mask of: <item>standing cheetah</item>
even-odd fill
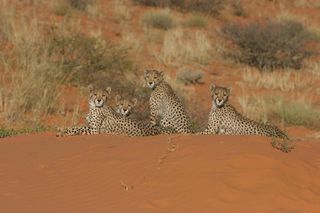
[[[125,135],[130,136],[146,136],[157,135],[162,133],[160,127],[154,127],[149,123],[133,120],[124,117],[118,114],[110,107],[106,103],[110,96],[111,90],[110,86],[106,89],[93,89],[93,87],[89,87],[90,92],[89,99],[89,112],[86,118],[88,126],[73,127],[62,129],[60,128],[57,136],[69,136],[73,135],[94,134],[104,133]]]
[[[202,134],[215,134],[238,135],[258,135],[271,137],[275,137],[284,139],[288,139],[287,135],[277,127],[273,125],[260,123],[256,122],[245,117],[236,111],[234,107],[228,103],[228,99],[230,95],[230,89],[223,87],[219,87],[212,84],[211,87],[212,104],[212,108],[209,116],[208,125],[207,129]]]
[[[170,85],[165,82],[164,77],[162,71],[152,70],[145,70],[144,75],[145,81],[147,86],[152,90],[149,102],[150,106],[150,121],[154,126],[159,122],[161,127],[169,129],[179,133],[192,133],[191,123],[190,119],[185,110],[182,104],[170,86]]]
[[[128,117],[131,113],[131,112],[136,105],[137,103],[137,99],[135,98],[131,99],[133,100],[126,99],[119,95],[116,95],[115,99],[116,105],[115,111],[119,114],[120,114],[125,117]]]

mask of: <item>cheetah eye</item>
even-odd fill
[[[215,92],[215,95],[218,95],[218,92]]]
[[[97,96],[96,92],[94,95],[95,96]]]

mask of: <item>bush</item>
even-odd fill
[[[222,30],[225,36],[233,42],[238,47],[238,52],[229,53],[228,55],[234,58],[238,61],[258,68],[262,70],[272,70],[278,68],[289,68],[300,69],[303,60],[313,54],[314,52],[307,48],[307,44],[315,39],[314,34],[305,29],[305,28],[302,24],[292,21],[270,21],[266,23],[252,23],[247,25],[233,24],[227,24]]]
[[[148,6],[163,7],[169,7],[176,8],[183,11],[194,12],[199,12],[214,16],[219,15],[220,11],[224,8],[225,0],[157,0],[134,0],[136,3]]]
[[[8,137],[11,136],[19,134],[19,131],[12,129],[8,129],[0,128],[0,138]]]
[[[231,3],[232,11],[233,9],[233,14],[237,16],[243,16],[243,17],[247,16],[247,15],[242,5],[240,0],[233,0]]]
[[[299,125],[314,128],[319,128],[320,126],[319,122],[320,118],[320,111],[315,107],[309,104],[304,101],[299,101],[295,102],[291,101],[293,102],[288,102],[281,107],[277,108],[276,114],[278,114],[280,118],[284,120],[285,123],[292,125]]]
[[[205,17],[202,16],[197,14],[194,14],[189,17],[188,18],[183,24],[183,25],[187,27],[191,27],[192,29],[192,27],[205,28],[207,27],[207,22],[205,18]]]
[[[51,4],[52,10],[56,15],[60,16],[64,16],[68,13],[70,9],[70,5],[66,2],[62,0],[60,0],[52,2],[52,6]]]
[[[39,132],[43,132],[47,130],[49,130],[45,127],[41,126],[37,126],[33,128],[32,128],[18,129],[14,129],[0,128],[0,138],[3,138],[12,136],[20,134],[31,133]]]
[[[163,3],[165,2],[162,0],[134,0],[135,3],[144,5],[149,6],[159,6]]]
[[[68,77],[69,82],[84,84],[88,84],[100,73],[107,73],[110,78],[113,75],[120,74],[133,68],[132,62],[127,59],[127,49],[117,47],[101,39],[87,36],[79,33],[73,33],[65,35],[58,33],[54,33],[49,48],[49,52],[54,62],[61,65],[64,72]]]
[[[153,12],[149,12],[145,14],[144,15],[142,18],[142,23],[146,25],[146,26],[150,26],[154,28],[162,29],[167,30],[173,27],[173,21],[171,16],[168,10],[163,10],[165,11]]]
[[[86,9],[88,6],[89,5],[94,3],[94,0],[68,0],[68,2],[72,8],[79,10],[86,10]]]

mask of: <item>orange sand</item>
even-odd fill
[[[0,140],[0,212],[155,212],[320,212],[320,142],[312,138],[295,141],[295,149],[288,155],[270,147],[270,139],[260,137],[200,136],[166,136],[135,138],[103,135],[56,138],[53,133],[17,136]]]

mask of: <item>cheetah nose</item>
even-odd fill
[[[97,99],[98,103],[99,102],[103,101],[101,99]]]
[[[150,85],[154,82],[149,82],[149,86]]]

